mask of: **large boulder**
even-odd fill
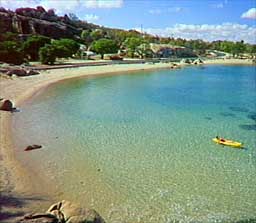
[[[27,76],[27,73],[25,69],[11,69],[13,70],[9,70],[6,74],[9,76],[15,75],[20,76]]]
[[[10,69],[9,72],[8,70],[6,74],[9,76],[15,75],[18,76],[28,76],[35,75],[39,74],[39,72],[35,70],[30,69],[28,70],[22,68],[19,68],[15,69]]]
[[[63,201],[57,203],[52,205],[48,210],[47,213],[55,215],[58,219],[64,222],[71,223],[106,223],[103,219],[96,211],[92,209],[82,208],[68,201],[63,200]]]
[[[6,99],[1,99],[0,102],[0,110],[9,111],[13,111],[14,107],[13,108],[13,104],[10,100]]]

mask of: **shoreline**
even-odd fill
[[[18,197],[17,204],[14,203],[14,207],[8,207],[8,205],[2,204],[5,211],[17,212],[21,210],[26,213],[35,211],[34,207],[37,207],[36,211],[42,211],[43,206],[47,207],[51,204],[56,201],[55,198],[60,199],[61,195],[52,196],[54,189],[48,189],[47,185],[45,185],[42,179],[32,172],[28,173],[26,168],[21,165],[16,156],[17,154],[13,148],[12,137],[12,126],[11,124],[13,115],[19,115],[19,113],[12,113],[1,111],[0,114],[0,127],[1,131],[0,140],[1,145],[0,152],[0,172],[2,176],[0,180],[1,188],[1,193],[8,198]],[[15,106],[19,106],[28,99],[33,96],[34,92],[44,91],[48,86],[65,80],[77,78],[83,78],[98,77],[108,75],[115,75],[141,71],[146,71],[162,69],[170,69],[171,64],[135,64],[131,65],[113,65],[73,68],[68,68],[48,71],[44,71],[39,75],[21,78],[0,80],[1,97],[7,98],[14,102]],[[230,65],[234,63],[213,63],[213,60],[209,64],[206,60],[205,65],[212,64],[219,64]],[[26,198],[31,199],[25,202]],[[251,65],[246,63],[243,65]],[[44,205],[40,205],[43,201]],[[39,199],[36,198],[43,198],[43,200]],[[42,188],[47,188],[43,190]]]
[[[226,59],[222,58],[224,59],[209,59],[204,61],[204,64],[209,65],[238,65],[246,65],[246,66],[248,65],[255,66],[255,65],[252,61],[251,59]]]

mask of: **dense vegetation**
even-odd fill
[[[0,61],[16,64],[20,64],[24,62],[40,60],[43,64],[53,64],[57,58],[67,58],[82,55],[79,52],[82,46],[83,50],[93,51],[101,55],[101,59],[106,54],[119,52],[128,57],[138,57],[142,58],[155,56],[150,47],[150,43],[161,44],[168,44],[170,47],[173,46],[185,47],[195,54],[202,56],[206,55],[208,50],[213,50],[222,51],[237,56],[246,53],[256,55],[256,45],[249,44],[242,41],[238,42],[222,41],[207,42],[202,40],[189,40],[178,38],[165,38],[144,33],[133,30],[126,31],[124,30],[101,27],[79,20],[74,14],[66,15],[62,17],[57,16],[53,10],[46,11],[43,7],[38,6],[37,8],[20,8],[13,12],[0,8],[0,12],[13,14],[14,13],[21,16],[25,16],[31,19],[35,19],[45,20],[51,22],[58,22],[72,26],[75,31],[69,38],[56,38],[56,36],[46,36],[35,34],[28,34],[24,35],[16,30],[12,30],[12,32],[0,32]],[[187,56],[185,54],[181,56]]]

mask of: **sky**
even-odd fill
[[[240,41],[243,40],[246,42],[256,44],[256,0],[0,0],[0,7],[5,7],[13,10],[20,7],[35,7],[40,5],[47,9],[54,8],[56,13],[60,15],[71,13],[76,14],[80,19],[100,25],[108,27],[126,29],[133,29],[142,30],[148,33],[168,37],[179,37],[189,39],[202,39],[207,41],[222,40]]]

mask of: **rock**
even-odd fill
[[[91,209],[82,208],[68,201],[63,200],[63,201],[57,203],[52,205],[48,210],[47,213],[53,214],[54,215],[59,218],[58,216],[64,216],[64,222],[71,223],[106,223],[103,219],[95,210]]]
[[[15,69],[11,69],[6,72],[7,75],[10,76],[16,75],[19,76],[28,76],[40,74],[38,71],[34,70],[31,69],[27,70],[23,68],[19,68]]]
[[[30,145],[26,147],[24,151],[28,151],[42,148],[42,146],[40,145],[33,144],[35,145]]]
[[[25,8],[24,10],[18,10],[22,12],[15,13],[9,10],[5,12],[0,12],[0,28],[3,33],[8,32],[13,32],[14,30],[21,35],[25,39],[31,34],[37,34],[46,36],[50,37],[54,39],[65,38],[72,38],[76,36],[80,36],[82,29],[98,28],[98,26],[88,23],[83,23],[78,21],[76,22],[72,21],[66,16],[65,18],[56,16],[53,11],[52,15],[47,12],[40,13],[34,9]]]
[[[13,104],[10,100],[6,99],[2,99],[0,102],[0,110],[9,111],[13,111],[14,107],[13,108]]]
[[[11,76],[15,74],[15,75],[20,76],[27,76],[27,74],[26,70],[22,69],[11,69],[13,70],[9,70],[6,74],[9,76]]]
[[[32,214],[24,216],[20,221],[17,222],[24,223],[60,223],[60,222],[56,216],[52,214],[46,213],[35,213],[37,214]]]
[[[186,58],[187,59],[183,58],[180,62],[182,64],[191,64],[191,60]]]
[[[27,76],[34,75],[36,75],[41,74],[37,71],[33,70],[28,70],[27,72]]]
[[[194,60],[193,64],[196,64],[194,65],[205,63],[199,58],[195,60]]]

